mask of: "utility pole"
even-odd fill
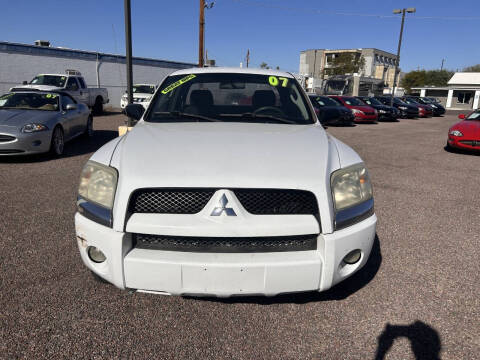
[[[445,59],[442,59],[441,67],[440,71],[443,71],[443,68]]]
[[[402,9],[396,9],[392,12],[395,14],[402,14],[402,17],[400,33],[397,51],[397,58],[395,63],[394,76],[393,88],[392,89],[390,102],[390,106],[393,106],[393,99],[395,92],[397,84],[398,68],[400,60],[400,53],[403,33],[405,16],[406,12],[409,13],[415,13],[417,9],[413,8],[404,8]]]
[[[131,4],[130,0],[124,0],[125,29],[126,49],[126,56],[127,78],[127,94],[128,104],[133,104],[133,84],[132,61],[132,50],[131,27]],[[127,126],[132,126],[132,119],[128,116],[127,122]]]
[[[247,49],[246,61],[246,65],[247,69],[249,67],[250,55],[249,49]]]
[[[200,67],[204,67],[204,33],[205,19],[204,15],[205,5],[205,0],[200,0],[199,7],[200,5],[199,11],[200,9],[199,18],[199,57],[198,66]]]

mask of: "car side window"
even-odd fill
[[[80,87],[83,89],[87,88],[86,87],[84,80],[82,77],[79,77],[78,80],[80,84]]]
[[[79,89],[78,84],[75,78],[74,77],[70,77],[67,82],[66,90],[77,91]]]
[[[68,96],[62,95],[62,108],[65,112],[66,108],[66,106],[69,104],[74,104],[75,102]]]

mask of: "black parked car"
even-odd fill
[[[309,98],[317,115],[321,124],[327,126],[354,126],[354,116],[350,109],[345,107],[336,101],[326,96],[321,96],[314,94],[309,94]]]
[[[441,104],[436,101],[432,100],[430,98],[414,96],[411,96],[415,101],[422,104],[429,105],[433,110],[433,115],[436,116],[440,116],[444,114],[445,114],[446,110]]]
[[[382,104],[381,102],[373,97],[363,96],[358,96],[357,98],[363,101],[363,102],[377,110],[378,114],[378,121],[396,121],[399,116],[400,118],[400,112],[394,107]]]
[[[393,106],[399,110],[400,112],[400,118],[414,118],[419,116],[419,110],[417,106],[410,105],[404,102],[395,96],[393,99]],[[390,96],[378,96],[374,98],[378,100],[383,104],[386,105],[390,105]]]

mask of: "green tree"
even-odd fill
[[[477,65],[470,66],[463,69],[464,72],[480,72],[480,64],[475,64]]]
[[[416,87],[431,86],[435,86],[439,87],[447,85],[449,79],[453,76],[453,72],[448,70],[418,70],[409,72],[400,80],[400,86],[404,88],[408,92],[410,92],[412,88]]]
[[[353,53],[340,53],[332,59],[333,60],[329,63],[333,66],[329,70],[329,75],[343,75],[349,73],[356,73],[360,72],[360,70],[364,68],[365,64],[365,60],[363,56],[359,56]]]
[[[270,68],[266,62],[262,62],[260,65],[260,68],[265,69],[270,69]]]

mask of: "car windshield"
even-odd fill
[[[143,120],[149,122],[176,122],[209,121],[232,122],[270,122],[301,125],[315,123],[307,105],[307,100],[297,82],[294,78],[270,75],[233,73],[199,73],[186,75],[176,75],[167,77],[156,94],[148,111]]]
[[[472,113],[465,119],[468,120],[480,120],[480,111],[477,111]]]
[[[57,111],[59,108],[59,95],[54,93],[11,93],[0,96],[0,109],[13,109],[32,110],[53,111]]]
[[[412,104],[415,105],[420,103],[415,100],[416,99],[410,98],[406,98],[404,101],[408,104]]]
[[[364,102],[356,98],[350,97],[347,97],[343,98],[344,102],[349,105],[354,106],[364,106],[365,104]]]
[[[325,106],[336,106],[334,107],[340,106],[340,104],[330,98],[326,97],[322,97],[318,96],[320,97],[311,97],[312,101],[313,101],[317,104],[322,107]]]
[[[398,98],[394,98],[394,103],[400,105],[406,105],[408,104]]]
[[[374,98],[362,98],[362,99],[366,104],[371,105],[384,105],[381,102]]]
[[[58,87],[64,87],[67,78],[66,76],[54,75],[37,75],[30,83],[30,84],[37,85],[46,85]]]
[[[133,93],[144,93],[153,94],[155,91],[155,86],[153,85],[134,85],[133,88]]]

